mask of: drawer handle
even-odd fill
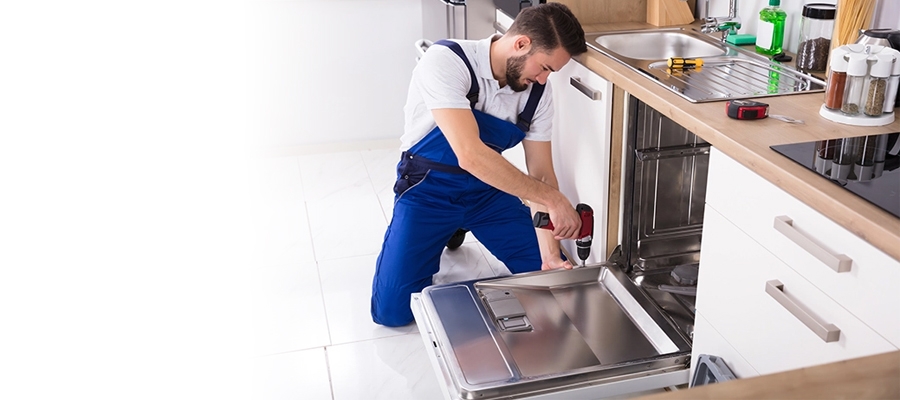
[[[601,99],[601,92],[593,89],[581,82],[581,78],[572,76],[574,77],[570,77],[570,84],[578,90],[589,98],[596,101]]]
[[[851,268],[852,259],[843,254],[832,254],[792,227],[792,219],[787,216],[777,216],[774,220],[774,228],[795,243],[838,273],[849,272]]]
[[[799,305],[787,297],[783,291],[784,285],[778,280],[771,280],[766,282],[766,292],[789,312],[798,319],[824,341],[827,343],[837,341],[840,337],[840,330],[832,324],[818,321],[815,316],[811,315],[807,312]]]

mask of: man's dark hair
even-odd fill
[[[580,23],[566,5],[559,3],[548,3],[523,9],[516,18],[507,33],[524,35],[530,38],[534,47],[539,50],[549,52],[561,46],[571,56],[579,55],[587,51],[583,29]]]

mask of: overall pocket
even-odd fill
[[[395,195],[399,196],[423,180],[427,174],[429,170],[420,166],[415,165],[415,163],[407,159],[403,159],[398,165],[397,170],[398,177],[393,188]]]

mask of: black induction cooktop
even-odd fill
[[[771,146],[772,149],[807,168],[816,172],[821,176],[900,218],[900,142],[900,132],[895,133]]]

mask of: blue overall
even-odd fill
[[[410,295],[432,284],[432,278],[439,270],[442,251],[450,236],[460,228],[470,230],[488,250],[514,273],[540,270],[542,263],[537,239],[528,207],[518,198],[488,185],[460,168],[455,154],[440,129],[436,127],[403,155],[397,167],[398,177],[394,187],[395,197],[392,220],[386,231],[382,249],[377,261],[371,303],[371,311],[374,322],[387,326],[403,326],[413,321],[410,305]],[[468,94],[482,141],[499,153],[516,145],[524,139],[545,86],[534,83],[525,107],[516,125],[474,109],[478,96],[478,84],[471,64],[458,44],[448,41],[439,41],[434,44],[447,46],[463,59],[470,73],[473,82]]]

